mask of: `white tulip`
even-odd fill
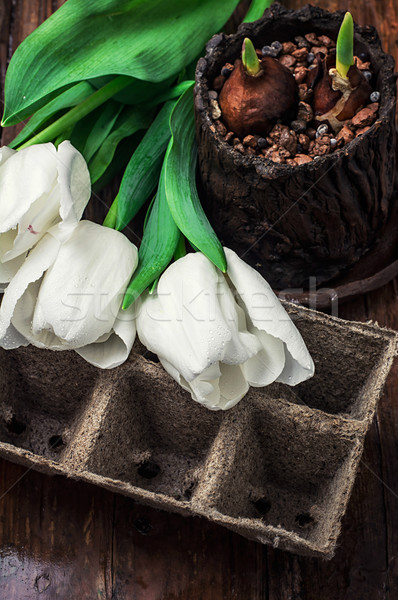
[[[59,144],[58,151],[52,143],[33,145],[17,152],[7,147],[0,148],[0,283],[7,284],[22,264],[28,251],[37,244],[52,226],[60,224],[61,229],[76,226],[90,197],[90,178],[86,163],[83,157],[67,140]]]
[[[136,330],[132,310],[122,312],[120,307],[125,290],[138,262],[137,248],[120,232],[88,221],[81,221],[66,238],[61,226],[54,227],[33,249],[6,289],[0,309],[0,346],[8,349],[31,343],[37,347],[58,350],[74,349],[90,363],[102,368],[112,368],[124,362],[129,354],[135,338]]]
[[[166,371],[185,389],[190,392],[193,399],[213,410],[232,408],[247,392],[250,386],[261,387],[276,381],[294,385],[311,377],[314,372],[314,364],[300,334],[269,285],[260,274],[239,258],[232,250],[225,248],[228,270],[226,277],[201,253],[189,254],[172,264],[160,278],[156,293],[152,295],[146,293],[142,298],[137,318],[137,333],[142,343],[151,351],[157,354]]]

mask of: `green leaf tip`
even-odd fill
[[[253,44],[249,38],[245,38],[243,42],[242,49],[242,61],[245,71],[251,76],[257,76],[261,72],[261,68],[259,59],[257,55]]]
[[[272,0],[252,0],[250,7],[245,16],[243,22],[252,22],[257,20],[261,18],[267,8],[269,8],[272,3]]]
[[[342,77],[347,78],[347,74],[350,68],[354,64],[353,51],[354,29],[354,24],[352,16],[350,12],[346,12],[338,34],[336,45],[336,70]]]

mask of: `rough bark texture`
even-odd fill
[[[298,11],[290,11],[275,3],[260,22],[242,25],[235,36],[216,35],[208,44],[206,57],[199,61],[196,74],[195,101],[200,171],[206,206],[212,223],[225,244],[240,253],[248,262],[257,267],[273,286],[279,289],[308,285],[309,276],[316,276],[318,283],[328,281],[356,262],[380,236],[390,214],[395,166],[395,83],[393,58],[382,52],[377,34],[373,27],[356,27],[354,50],[359,53],[368,50],[377,79],[376,88],[381,94],[379,117],[369,131],[340,150],[297,167],[276,164],[266,159],[245,156],[235,150],[218,135],[210,115],[208,93],[224,62],[233,62],[239,54],[243,37],[250,37],[257,48],[276,40],[283,42],[312,31],[325,34],[335,39],[342,19],[342,12],[330,14],[319,8],[307,6]]]

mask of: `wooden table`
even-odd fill
[[[391,373],[374,422],[367,437],[365,450],[349,507],[343,522],[343,531],[335,558],[330,562],[300,557],[252,542],[199,518],[185,518],[141,506],[133,501],[98,488],[59,477],[48,477],[1,460],[0,507],[0,600],[58,600],[103,598],[109,600],[363,600],[398,600],[398,360]],[[62,0],[2,0],[0,7],[0,56],[2,81],[9,58],[20,42],[61,4]],[[320,0],[320,6],[334,10],[338,8],[351,9],[358,23],[376,25],[383,38],[385,49],[397,57],[398,3],[394,0]],[[371,320],[398,330],[397,281],[341,307],[338,316],[363,321]],[[285,3],[292,7],[305,4],[303,0],[290,0]],[[3,137],[3,144],[13,136],[8,131]]]

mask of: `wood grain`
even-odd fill
[[[48,477],[0,459],[0,600],[67,600],[71,598],[115,600],[369,600],[397,600],[398,590],[398,364],[394,365],[379,407],[378,415],[367,437],[365,451],[348,510],[343,522],[343,532],[335,558],[330,562],[299,557],[251,542],[206,521],[196,518],[184,518],[138,505],[133,501],[97,488],[60,477]],[[2,0],[0,7],[0,71],[2,79],[11,53],[28,33],[62,3],[48,0]],[[383,36],[385,47],[398,58],[397,34],[398,6],[393,0],[321,0],[324,8],[352,8],[357,22],[375,24]],[[340,317],[365,321],[371,319],[398,330],[397,283],[393,282],[381,289],[351,302],[340,309]],[[109,192],[93,203],[90,216],[101,218],[104,212],[102,201],[108,202],[113,194]],[[302,6],[304,1],[288,0],[288,6]],[[3,137],[3,144],[12,137],[12,131]]]

